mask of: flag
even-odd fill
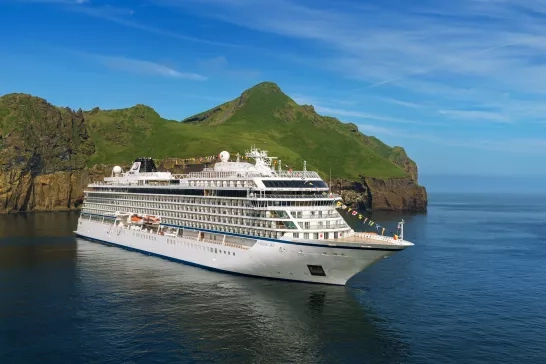
[[[357,215],[357,211],[355,210],[353,210],[352,215],[355,216]]]

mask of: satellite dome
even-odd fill
[[[219,155],[220,158],[222,162],[227,162],[229,160],[230,156],[229,152],[225,151],[222,151]]]
[[[119,166],[115,166],[113,169],[113,173],[115,174],[119,174],[122,173],[122,168]]]

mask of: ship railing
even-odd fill
[[[328,194],[324,195],[320,194],[310,195],[293,195],[273,194],[261,195],[258,193],[254,193],[249,196],[250,199],[318,199],[316,198],[325,199],[339,199],[342,197],[337,194]]]
[[[95,184],[140,184],[146,180],[151,180],[166,181],[173,180],[196,179],[209,179],[213,178],[230,179],[242,179],[265,178],[290,178],[313,179],[320,179],[319,173],[312,171],[275,171],[273,170],[269,173],[250,171],[215,171],[193,172],[185,174],[172,174],[169,172],[156,172],[144,173],[137,175],[129,175],[123,174],[117,177],[104,177],[104,181],[96,181]]]
[[[273,171],[272,169],[271,173],[258,172],[252,171],[214,171],[192,172],[185,174],[174,174],[171,176],[175,179],[189,179],[187,178],[196,179],[223,178],[273,178],[277,177],[290,178],[315,179],[320,179],[320,176],[315,171],[295,171],[291,172],[285,171]]]
[[[153,188],[176,189],[204,189],[202,188],[217,190],[247,190],[250,188],[254,188],[254,186],[223,186],[201,185],[173,184],[165,184],[161,185],[151,184],[146,184],[123,181],[108,182],[100,181],[89,183],[88,187],[105,186],[127,186],[143,188]]]
[[[344,242],[350,242],[364,244],[371,242],[388,244],[399,245],[405,245],[404,241],[400,239],[395,239],[394,237],[381,235],[373,233],[365,232],[355,232],[354,234],[344,237],[333,240]]]
[[[204,238],[199,236],[199,234],[195,236],[187,235],[185,229],[182,235],[169,236],[170,238],[175,239],[188,239],[193,240],[197,242],[203,242],[211,244],[215,244],[221,246],[227,246],[241,249],[246,250],[250,249],[250,246],[247,246],[231,242],[222,241],[218,240]],[[164,235],[161,233],[167,234],[164,229],[160,231],[159,229],[154,231],[148,232],[157,235]],[[196,233],[199,233],[199,229],[195,230],[192,229],[188,230]],[[217,235],[224,236],[223,234],[219,234]]]

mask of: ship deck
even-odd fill
[[[414,245],[408,241],[401,239],[395,239],[389,236],[384,236],[373,233],[364,232],[360,232],[349,236],[330,240],[334,243],[348,243],[367,244],[390,245],[397,246],[401,246]]]

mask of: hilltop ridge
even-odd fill
[[[81,177],[96,165],[126,164],[138,156],[145,155],[160,159],[216,155],[219,151],[242,152],[253,144],[265,149],[282,160],[282,164],[299,169],[306,160],[309,169],[316,170],[326,179],[331,168],[332,178],[343,182],[338,186],[350,190],[359,189],[368,196],[356,202],[372,205],[369,182],[378,181],[391,181],[414,188],[420,203],[401,196],[402,207],[386,204],[387,209],[412,209],[415,204],[421,209],[426,208],[426,192],[418,183],[417,167],[402,147],[389,147],[377,138],[360,133],[356,124],[342,122],[336,118],[318,115],[312,105],[299,105],[272,82],[262,82],[242,92],[239,97],[179,121],[164,119],[151,107],[141,104],[131,107],[105,111],[97,107],[86,111],[53,106],[43,98],[17,93],[0,96],[0,209],[27,209],[37,190],[44,187],[32,185],[39,179],[57,173],[68,173],[79,182],[69,190],[76,194],[85,184],[86,178]],[[2,188],[2,178],[5,184],[20,185],[18,192],[13,186]],[[66,198],[69,208],[75,204],[73,197]],[[351,185],[350,180],[360,185]]]

